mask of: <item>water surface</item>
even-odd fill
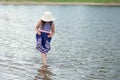
[[[39,5],[38,5],[0,5],[0,55],[1,53],[0,60],[0,80],[56,80],[119,80],[120,78],[120,14],[120,7],[118,6],[62,6]],[[41,57],[39,52],[35,48],[36,43],[35,36],[35,26],[40,18],[44,11],[48,11],[48,10],[52,12],[54,15],[56,19],[55,23],[56,27],[56,33],[52,40],[51,46],[52,50],[48,53],[48,62],[49,66],[44,68],[41,64]]]

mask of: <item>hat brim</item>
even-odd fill
[[[49,18],[41,17],[41,20],[46,21],[54,21],[56,19],[54,18]]]

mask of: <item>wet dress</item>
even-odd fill
[[[44,27],[40,30],[39,30],[41,33],[41,35],[36,34],[36,38],[37,44],[36,45],[36,49],[40,51],[40,52],[45,54],[49,52],[48,51],[52,48],[50,47],[51,37],[49,39],[48,36],[50,33],[51,28],[51,24],[48,22],[47,22],[42,26]]]

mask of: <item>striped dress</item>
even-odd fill
[[[40,51],[40,52],[45,54],[48,53],[49,50],[51,49],[50,44],[52,38],[50,37],[49,39],[48,36],[50,34],[51,24],[48,22],[47,22],[43,25],[43,29],[39,30],[41,33],[41,35],[36,34],[36,41],[37,41],[36,45],[36,49]]]

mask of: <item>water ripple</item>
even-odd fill
[[[0,5],[0,46],[1,44],[0,51],[0,80],[120,80],[120,44],[120,34],[119,29],[120,31],[120,25],[119,20],[120,22],[120,18],[119,11],[120,13],[120,8],[119,6],[115,7],[111,6],[62,6],[53,5],[55,6],[43,5]],[[54,15],[56,18],[55,25],[56,23],[56,33],[52,40],[51,48],[52,48],[50,52],[48,54],[48,66],[41,65],[41,57],[40,52],[38,52],[35,48],[36,43],[35,36],[35,26],[37,22],[42,14],[45,10],[50,10]]]

